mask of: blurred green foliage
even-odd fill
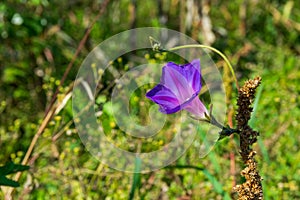
[[[194,1],[193,9],[186,3],[191,1],[165,0],[153,1],[121,0],[109,2],[104,14],[98,20],[58,95],[61,100],[70,88],[79,67],[84,58],[97,44],[115,34],[131,28],[150,26],[165,27],[186,33],[201,43],[209,43],[226,54],[234,65],[241,85],[245,79],[260,75],[263,81],[251,123],[261,134],[259,142],[255,147],[261,175],[264,179],[263,184],[266,199],[300,199],[300,155],[299,151],[300,91],[300,1],[245,1],[241,0],[227,1],[214,0],[210,1]],[[192,149],[169,167],[155,172],[135,176],[110,169],[92,157],[85,149],[81,142],[73,123],[71,101],[69,100],[62,110],[53,117],[35,147],[30,163],[30,171],[24,172],[20,181],[21,185],[14,194],[16,198],[31,199],[126,199],[130,198],[135,199],[229,199],[233,184],[242,181],[239,174],[241,168],[239,159],[237,137],[233,141],[226,139],[218,143],[205,158],[199,159]],[[21,163],[25,153],[45,114],[46,109],[64,73],[89,25],[97,15],[102,0],[93,1],[73,0],[69,1],[29,0],[7,0],[0,3],[0,87],[0,165],[10,162]],[[111,82],[113,75],[107,72],[100,87],[95,110],[103,111],[99,119],[111,139],[117,139],[117,144],[132,151],[136,151],[135,147],[125,142],[134,142],[134,138],[128,138],[117,127],[111,114],[109,100],[112,87]],[[140,88],[130,100],[132,110],[138,121],[150,104],[143,96],[147,88]],[[127,56],[111,63],[122,74],[135,65]],[[145,152],[162,146],[168,141],[164,136],[154,141],[146,141],[154,146],[143,145]],[[149,63],[165,60],[169,58],[148,54],[144,55]],[[204,28],[202,20],[205,14],[211,21],[211,31]],[[210,31],[215,36],[214,41],[210,42],[205,36]],[[235,92],[230,104],[235,107]],[[215,62],[219,61],[219,57],[212,55]],[[230,163],[230,158],[235,161],[235,167]],[[171,137],[172,132],[168,132],[166,137]],[[0,193],[1,200],[4,194]]]

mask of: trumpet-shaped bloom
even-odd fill
[[[172,62],[168,62],[162,69],[162,76],[159,84],[147,93],[145,96],[160,106],[159,110],[163,113],[167,114],[171,114],[181,110],[186,110],[196,116],[204,119],[207,110],[203,104],[198,97],[200,91],[202,86],[201,84],[200,61],[199,59],[194,60],[190,63],[182,65],[178,65]]]

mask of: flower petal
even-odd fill
[[[200,62],[199,58],[192,61],[192,62],[185,65],[181,66],[183,69],[183,74],[186,78],[189,84],[197,94],[200,92],[202,86],[201,83],[200,63]]]
[[[166,66],[163,67],[162,71],[161,84],[163,85],[175,94],[179,101],[181,103],[185,102],[188,99],[194,94],[193,88],[189,86],[189,85],[185,77],[181,72],[180,67],[174,63],[169,62]]]
[[[196,98],[195,98],[190,102],[184,106],[184,110],[186,110],[196,116],[200,118],[204,118],[205,117],[205,113],[209,114],[208,113],[208,112],[205,106],[204,105],[197,96]]]
[[[201,118],[205,117],[205,113],[208,111],[200,100],[198,96],[202,86],[201,84],[200,61],[198,58],[190,63],[182,65],[178,65],[172,62],[169,62],[163,67],[162,72],[161,82],[154,88],[146,94],[146,97],[156,103],[160,106],[160,111],[164,113],[171,114],[183,109],[186,110],[196,116]]]
[[[172,62],[167,63],[166,66],[166,67],[171,68],[175,70],[182,75],[185,79],[187,83],[191,88],[192,86],[193,91],[198,94],[200,91],[202,86],[201,85],[200,63],[200,61],[199,59],[195,59],[190,63],[182,65],[178,65]]]
[[[163,113],[169,114],[174,113],[180,110],[180,102],[172,91],[164,86],[164,85],[159,84],[156,86],[146,94],[147,99],[148,98],[159,105],[160,107],[160,111]]]

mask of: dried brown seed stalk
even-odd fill
[[[263,199],[263,192],[261,183],[262,179],[257,168],[257,164],[254,158],[256,152],[252,150],[252,146],[257,140],[258,132],[253,130],[248,124],[249,119],[250,120],[252,110],[251,104],[253,101],[256,88],[260,85],[261,81],[261,77],[256,77],[255,79],[246,81],[243,87],[239,89],[238,103],[237,101],[238,109],[236,117],[238,127],[240,134],[240,153],[243,161],[246,167],[241,171],[241,175],[245,177],[246,182],[240,185],[237,185],[234,189],[238,194],[238,200],[259,200]]]

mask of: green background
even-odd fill
[[[250,123],[261,135],[257,144],[253,147],[257,152],[258,167],[262,177],[265,199],[300,199],[300,154],[299,150],[300,110],[300,1],[243,0],[223,1],[218,0],[204,1],[193,1],[167,0],[153,1],[121,0],[110,1],[94,25],[90,34],[58,94],[58,101],[62,100],[72,85],[82,61],[92,49],[102,41],[122,31],[137,27],[164,27],[179,31],[204,44],[211,45],[226,54],[234,68],[241,86],[245,80],[260,75],[263,81],[254,104],[255,112]],[[71,100],[69,100],[60,112],[53,117],[36,144],[29,164],[31,169],[24,172],[20,180],[21,186],[17,188],[13,195],[16,199],[204,199],[220,199],[237,198],[232,192],[232,186],[243,181],[239,173],[243,166],[239,156],[238,137],[221,140],[206,157],[194,162],[192,149],[170,166],[148,174],[136,175],[116,171],[104,165],[91,156],[85,149],[78,136],[72,118]],[[0,166],[8,162],[21,163],[33,137],[41,124],[47,107],[68,65],[71,61],[82,38],[99,11],[102,1],[73,0],[69,1],[25,0],[7,0],[0,3],[0,159]],[[99,119],[110,136],[118,144],[135,152],[137,147],[124,143],[125,136],[116,126],[108,104],[111,87],[112,74],[107,73],[98,97],[96,101],[98,109],[103,112]],[[136,92],[136,96],[131,99],[132,109],[138,120],[144,121],[145,108],[151,104],[142,96],[148,87]],[[113,61],[113,66],[123,74],[135,64],[130,56]],[[161,146],[168,141],[164,136],[143,146],[146,152]],[[232,90],[228,87],[229,109],[236,109],[236,89],[234,85]],[[151,53],[144,56],[150,62],[164,61],[171,58]],[[217,55],[211,54],[212,58],[219,65],[225,80],[232,81],[223,69],[221,59]],[[4,198],[4,193],[0,193],[0,198]],[[166,133],[167,137],[173,133]]]

